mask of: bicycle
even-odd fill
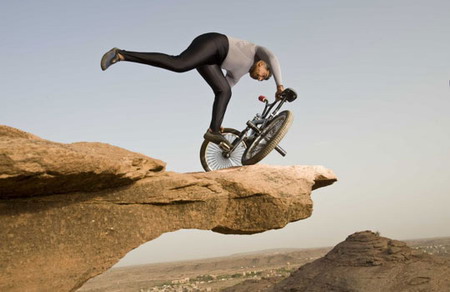
[[[292,88],[287,88],[281,93],[280,98],[271,103],[263,96],[259,96],[259,101],[266,103],[262,113],[257,113],[252,120],[247,121],[245,129],[241,131],[231,128],[225,128],[222,132],[224,136],[230,143],[231,147],[224,143],[216,144],[210,141],[204,140],[200,149],[200,161],[205,171],[209,171],[238,166],[256,164],[264,158],[274,149],[284,157],[288,153],[278,145],[289,129],[293,120],[293,114],[290,110],[279,111],[285,102],[293,102],[297,97],[296,93]]]

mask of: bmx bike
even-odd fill
[[[256,164],[268,155],[274,149],[284,157],[288,153],[278,145],[289,129],[293,120],[293,113],[287,110],[279,112],[284,103],[289,102],[293,102],[297,97],[296,93],[292,88],[287,88],[281,93],[280,98],[271,103],[263,96],[259,96],[259,101],[266,103],[262,113],[257,113],[252,120],[247,121],[245,129],[241,131],[231,128],[224,128],[222,134],[230,142],[231,147],[223,142],[219,144],[204,140],[200,149],[200,158],[202,166],[205,171],[209,171],[238,166]]]

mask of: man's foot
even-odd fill
[[[205,140],[212,142],[219,145],[222,141],[224,143],[231,148],[231,144],[221,133],[217,132],[213,132],[209,130],[203,136]]]
[[[118,48],[114,48],[104,54],[101,60],[101,68],[104,72],[110,65],[114,64],[119,61],[120,61],[119,52],[118,54],[119,49]]]

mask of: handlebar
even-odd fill
[[[277,108],[274,112],[277,112],[286,101],[290,102],[294,101],[297,97],[297,93],[292,89],[291,88],[287,88],[280,94],[281,98],[281,99],[276,98],[274,102],[273,103],[269,103],[269,102],[265,96],[261,95],[258,97],[259,101],[263,102],[265,103],[265,107],[262,113],[262,117],[266,117],[267,115],[278,102],[280,102],[280,103]]]
[[[275,102],[281,100],[285,99],[283,100],[290,102],[294,101],[297,97],[297,93],[292,89],[291,88],[287,88],[280,94],[280,98],[277,98]],[[258,98],[259,101],[268,103],[268,101],[266,97],[262,95],[261,94]]]

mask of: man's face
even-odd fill
[[[262,81],[267,79],[269,75],[269,71],[266,68],[265,62],[263,61],[258,61],[253,71],[251,72],[250,73],[251,78],[256,79],[254,80]]]

